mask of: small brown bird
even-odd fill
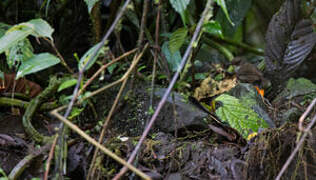
[[[271,84],[269,80],[265,78],[264,78],[263,74],[255,65],[248,62],[239,57],[237,57],[233,59],[232,64],[235,65],[235,70],[237,77],[240,82],[249,83],[254,84],[259,93],[263,95],[263,90],[260,89],[264,88],[262,89],[269,87]]]

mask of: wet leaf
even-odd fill
[[[222,104],[223,105],[216,110],[216,115],[223,121],[228,123],[231,127],[235,129],[245,138],[247,138],[249,134],[254,132],[258,132],[259,128],[265,128],[269,127],[267,123],[255,112],[249,106],[245,105],[239,101],[240,100],[232,96],[226,94],[222,94],[222,95],[216,98],[215,101],[217,102],[221,102]]]

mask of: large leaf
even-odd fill
[[[257,113],[252,110],[252,108],[242,103],[236,98],[232,96],[226,94],[222,94],[222,95],[216,98],[215,101],[217,102],[221,102],[222,104],[223,105],[216,110],[216,115],[223,121],[227,122],[231,127],[235,129],[245,138],[247,138],[249,134],[254,132],[258,132],[259,128],[265,128],[269,127],[268,125]]]
[[[89,60],[90,58],[93,54],[97,48],[100,44],[101,42],[95,45],[91,48],[82,56],[78,65],[79,70],[81,71],[84,66]],[[105,47],[102,47],[95,57],[94,58],[94,59],[90,61],[88,65],[86,66],[85,71],[89,69],[95,62],[99,56],[100,54],[104,54],[106,49]]]
[[[0,42],[0,54],[7,50],[8,49],[15,45],[21,40],[22,40],[32,33],[32,29],[27,27],[19,27],[21,28],[17,28],[13,31],[8,32],[3,36],[1,37]]]
[[[31,58],[23,62],[22,63],[18,70],[17,74],[16,79],[18,79],[28,74],[34,73],[45,69],[55,65],[59,63],[60,61],[58,58],[48,53],[40,53],[42,54],[35,55]]]
[[[176,51],[176,52],[172,54],[169,49],[169,42],[165,42],[162,47],[162,51],[166,58],[168,62],[168,64],[172,72],[173,70],[173,72],[177,71],[179,66],[181,62],[181,55],[179,51]]]
[[[266,72],[268,76],[272,79],[272,85],[279,89],[279,85],[286,81],[293,73],[310,53],[316,42],[316,34],[313,30],[312,24],[311,20],[301,18],[300,8],[301,8],[299,0],[286,0],[281,7],[279,11],[275,14],[270,22],[266,36],[265,58],[266,66]]]
[[[177,51],[179,51],[179,50],[185,41],[186,37],[187,37],[188,29],[184,27],[182,28],[180,28],[176,30],[176,31],[172,33],[169,43],[169,47],[171,54],[173,54]]]
[[[224,35],[229,37],[233,37],[235,32],[242,22],[251,6],[251,0],[226,0],[227,9],[227,13],[225,11],[223,7],[222,8],[217,14],[216,17],[216,21],[220,22]],[[228,13],[229,13],[228,17],[229,16],[231,20],[227,19],[227,14]],[[234,25],[231,24],[233,23]]]
[[[53,40],[52,35],[53,31],[54,31],[47,22],[41,19],[35,19],[24,23],[21,23],[12,27],[1,37],[0,42],[0,54],[2,53],[13,46],[14,46],[20,41],[26,38],[27,36],[32,35],[36,37],[47,37]]]
[[[84,1],[86,4],[88,8],[88,12],[91,13],[92,9],[94,6],[99,0],[84,0]]]

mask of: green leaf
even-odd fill
[[[67,80],[60,85],[57,91],[59,92],[63,90],[73,86],[76,85],[77,81],[77,79],[71,79]]]
[[[2,53],[13,46],[14,46],[20,41],[24,39],[29,35],[32,35],[36,37],[47,37],[53,40],[52,35],[53,31],[54,31],[47,22],[41,19],[35,19],[24,23],[21,23],[12,27],[8,30],[6,32],[1,38],[0,41],[0,54]]]
[[[0,178],[8,179],[6,174],[2,168],[0,168],[0,175],[4,176],[2,177]]]
[[[111,65],[107,68],[110,74],[112,74],[114,70],[118,65],[118,63],[115,63]]]
[[[17,66],[21,64],[22,62],[27,60],[34,56],[33,52],[33,48],[30,42],[26,37],[25,39],[20,41],[13,46],[7,50],[5,52],[7,59],[6,58],[9,68],[12,68],[12,66]]]
[[[82,56],[78,65],[79,70],[81,71],[82,69],[89,60],[92,55],[97,48],[100,44],[101,42],[95,45],[91,48]],[[90,60],[90,62],[85,69],[85,71],[89,69],[96,61],[100,54],[105,54],[105,52],[106,48],[104,47],[103,46],[97,54],[91,62]]]
[[[59,63],[61,61],[56,57],[48,53],[40,53],[42,54],[35,55],[31,58],[27,60],[22,62],[21,66],[19,67],[16,78],[17,79],[26,75],[29,74],[33,73],[46,69]]]
[[[231,19],[228,12],[226,5],[225,0],[215,0],[215,1],[222,9],[225,14],[225,15],[227,19],[231,24],[233,27],[234,25],[234,24]]]
[[[70,116],[67,118],[72,119],[76,117],[79,116],[84,109],[85,108],[82,108],[74,107],[72,111],[71,112]]]
[[[204,31],[212,35],[217,36],[221,38],[223,38],[223,35],[221,26],[219,22],[215,21],[211,20],[213,21],[210,21],[206,23],[203,25],[204,29]]]
[[[53,41],[52,34],[54,31],[54,30],[47,22],[42,19],[34,19],[25,23],[21,23],[21,25],[25,25],[29,27],[33,30],[32,35],[36,37],[47,37],[51,40]]]
[[[172,54],[169,49],[168,46],[169,48],[169,42],[165,42],[162,47],[162,51],[166,58],[168,62],[168,64],[170,68],[173,72],[177,71],[179,66],[181,62],[181,55],[179,51],[176,51],[176,52]]]
[[[177,13],[178,12],[181,16],[181,18],[185,26],[186,22],[186,18],[185,11],[186,10],[188,5],[190,2],[190,0],[169,0],[170,3]]]
[[[175,10],[177,12],[181,14],[182,13],[186,10],[187,6],[190,2],[190,0],[169,0],[170,3]]]
[[[185,41],[186,36],[187,38],[188,29],[184,27],[182,28],[180,28],[176,30],[176,31],[172,33],[169,43],[169,47],[171,54],[173,54],[177,51],[179,51],[179,50]]]
[[[226,0],[227,10],[229,12],[229,16],[231,19],[231,21],[230,21],[227,19],[227,15],[224,10],[221,9],[216,15],[216,19],[215,20],[221,24],[222,30],[225,37],[229,37],[232,38],[237,29],[240,25],[246,16],[251,6],[251,0]],[[231,23],[231,22],[232,21],[234,24],[233,26]]]
[[[258,132],[259,128],[265,128],[269,127],[267,123],[255,112],[248,106],[242,103],[236,98],[232,96],[226,94],[222,94],[222,95],[216,98],[215,101],[218,102],[218,101],[222,103],[222,106],[217,109],[216,111],[216,115],[222,120],[228,123],[231,127],[235,129],[245,138],[247,138],[249,134],[253,133],[254,132]]]
[[[5,34],[5,35],[0,38],[0,54],[7,50],[8,49],[15,45],[21,40],[22,40],[32,33],[33,32],[31,28],[24,26],[20,26],[18,27],[14,26],[8,30]],[[11,29],[14,28],[14,30]]]
[[[84,0],[84,1],[86,4],[87,5],[89,14],[91,13],[92,9],[99,0]]]

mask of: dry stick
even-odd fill
[[[299,120],[299,126],[298,126],[300,131],[303,132],[304,130],[303,124],[304,120],[308,114],[309,114],[313,107],[316,103],[316,98],[315,98],[308,107],[307,109],[302,115]]]
[[[186,63],[189,56],[192,50],[193,45],[199,34],[206,15],[210,8],[212,0],[208,0],[206,6],[200,19],[197,26],[189,45],[185,52],[180,65],[177,71],[173,77],[164,95],[160,101],[157,108],[150,121],[148,125],[144,131],[139,141],[134,150],[129,158],[128,163],[131,163],[134,159],[141,145],[145,139],[156,119],[159,113],[165,102],[177,80],[181,71]],[[120,172],[120,173],[116,175],[113,179],[119,180],[118,179],[127,171],[127,167],[123,167]]]
[[[128,78],[130,74],[138,63],[148,46],[148,43],[147,43],[140,54],[139,55],[135,55],[133,60],[131,66],[121,79],[123,80],[123,82],[119,91],[114,102],[108,115],[103,125],[103,126],[98,142],[99,143],[101,144],[104,138],[106,128],[113,114],[117,104],[119,100],[127,82]],[[87,178],[93,177],[95,170],[94,166],[96,158],[98,154],[98,148],[96,148],[91,162]]]
[[[58,110],[57,108],[50,113],[53,115],[63,122],[66,125],[82,137],[105,153],[105,154],[109,156],[118,162],[127,167],[138,175],[144,179],[151,179],[150,177],[139,170],[130,164],[128,163],[123,159],[117,156],[117,155],[106,148],[99,143],[88,135],[78,127],[74,124],[65,118],[57,112]]]
[[[312,120],[308,125],[306,129],[305,129],[303,134],[301,138],[297,144],[295,148],[283,166],[281,170],[276,178],[276,180],[280,180],[281,177],[287,168],[290,164],[294,157],[301,147],[303,143],[304,142],[306,137],[316,122],[316,115],[315,115]],[[315,105],[316,97],[311,104],[311,105]],[[310,111],[310,105],[306,111]],[[301,116],[306,116],[304,111],[304,114]]]
[[[94,74],[84,85],[79,91],[78,94],[78,96],[86,89],[88,85],[90,85],[93,80],[104,70],[109,66],[119,61],[120,60],[121,60],[127,56],[128,56],[136,51],[139,48],[136,48],[132,50],[125,53],[117,58],[116,58],[110,62],[100,67],[96,73],[94,73]]]
[[[58,136],[59,135],[55,136],[53,143],[51,147],[51,149],[49,153],[49,158],[48,156],[47,162],[45,168],[46,170],[44,174],[44,178],[42,179],[47,180],[48,178],[48,177],[51,161],[52,159],[54,154],[54,150],[57,142],[57,138]]]

